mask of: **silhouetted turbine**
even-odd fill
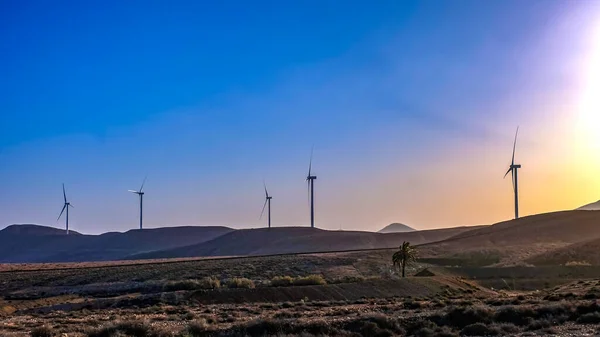
[[[272,196],[269,196],[266,185],[264,182],[265,196],[265,202],[262,209],[260,218],[258,219],[262,219],[263,213],[264,215],[265,207],[269,206],[268,207],[268,228],[271,228],[271,202]]]
[[[311,228],[314,228],[314,182],[317,178],[317,177],[311,174],[312,166],[313,149],[312,151],[311,149],[311,156],[310,158],[308,174],[306,180],[308,184],[308,189],[310,200],[310,212],[311,224]]]
[[[57,217],[57,221],[60,219],[64,211],[66,210],[66,233],[68,236],[69,232],[69,207],[75,208],[67,201],[67,200],[65,188],[64,183],[62,185],[63,189],[64,203],[64,205],[58,218]]]
[[[514,141],[512,159],[511,164],[509,168],[504,177],[504,178],[510,173],[512,173],[512,180],[514,193],[515,211],[515,219],[519,219],[519,213],[518,190],[518,170],[522,166],[519,164],[515,164],[515,157],[516,145],[519,128],[517,128]]]
[[[128,191],[136,194],[139,196],[140,206],[140,214],[139,219],[140,223],[139,224],[140,230],[143,229],[143,194],[144,196],[143,188],[147,177],[145,177],[139,191],[132,190],[128,190]]]

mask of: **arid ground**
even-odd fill
[[[402,279],[390,263],[393,250],[371,250],[359,252],[331,253],[239,258],[172,260],[86,264],[14,265],[0,273],[0,334],[10,336],[245,336],[478,336],[497,335],[518,336],[551,335],[568,336],[597,334],[600,321],[600,267],[590,266],[501,267],[441,266],[419,261],[409,268],[409,277]]]

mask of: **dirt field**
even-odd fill
[[[260,336],[281,335],[377,336],[540,335],[592,335],[597,333],[595,324],[600,323],[600,306],[595,302],[600,295],[600,267],[588,266],[526,267],[444,267],[418,262],[408,273],[428,276],[400,279],[390,263],[393,250],[369,251],[242,258],[175,260],[128,264],[117,263],[49,265],[26,265],[0,273],[0,335],[19,336],[123,336]]]
[[[594,335],[598,333],[597,324],[600,320],[600,307],[596,302],[600,282],[591,280],[578,282],[542,292],[482,292],[475,288],[469,290],[449,287],[445,291],[422,296],[410,296],[330,301],[313,301],[306,299],[295,301],[235,304],[205,304],[195,300],[197,293],[192,293],[190,300],[177,303],[158,302],[153,304],[131,303],[127,306],[97,309],[91,308],[80,308],[64,311],[4,313],[0,326],[0,334],[10,336],[44,335],[91,336],[272,336],[324,336],[481,336],[486,335],[541,336],[549,335],[566,336]],[[412,278],[409,282],[421,282]]]

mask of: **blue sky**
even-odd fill
[[[469,205],[480,199],[476,184],[461,192],[445,182],[443,172],[455,170],[452,181],[494,179],[491,166],[503,173],[516,124],[525,127],[524,149],[543,153],[544,145],[536,135],[573,131],[565,127],[570,116],[556,107],[573,104],[580,83],[577,62],[588,46],[583,37],[600,13],[591,3],[555,1],[349,1],[255,2],[229,1],[210,4],[196,1],[38,1],[5,1],[0,4],[0,164],[0,226],[16,223],[38,223],[55,226],[61,206],[61,183],[65,183],[75,208],[71,214],[72,229],[88,233],[134,228],[137,221],[136,198],[125,191],[136,188],[148,174],[145,221],[148,227],[195,224],[256,227],[262,203],[262,179],[266,180],[273,195],[274,225],[307,225],[308,212],[304,179],[312,145],[315,149],[317,227],[375,230],[395,220],[422,228],[493,222],[511,216],[510,185],[500,179],[485,193],[488,200],[473,213]],[[544,207],[531,200],[531,212],[573,206],[556,200]],[[482,165],[481,174],[468,173],[461,165]],[[475,199],[456,203],[456,195],[465,193]],[[431,216],[431,202],[439,207],[439,217]],[[571,199],[573,204],[591,195]]]

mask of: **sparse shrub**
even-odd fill
[[[435,337],[458,337],[459,335],[453,331],[453,330],[448,327],[440,327],[435,330]]]
[[[205,277],[200,280],[199,279],[199,284],[198,284],[201,289],[217,289],[221,287],[221,283],[220,280],[214,277]]]
[[[600,307],[596,302],[592,302],[590,303],[582,304],[578,305],[576,309],[575,309],[577,314],[580,315],[591,313],[598,312],[600,311]]]
[[[540,306],[535,309],[536,315],[534,318],[543,319],[549,319],[561,323],[567,320],[571,315],[572,317],[574,309],[572,303],[566,302],[562,302],[558,303],[553,304]]]
[[[294,303],[287,301],[289,302],[285,302],[281,304],[281,307],[284,308],[292,308],[296,305]]]
[[[581,316],[577,319],[577,323],[582,324],[599,324],[600,322],[600,313],[598,312],[591,312],[593,313],[588,313]]]
[[[472,307],[456,307],[452,308],[448,311],[444,317],[445,322],[449,325],[454,326],[461,329],[469,325],[477,323],[490,323],[493,313],[490,309],[484,307],[474,306]]]
[[[193,320],[196,316],[193,312],[189,311],[187,313],[183,315],[183,319],[187,320],[190,321],[188,320]]]
[[[300,328],[303,331],[296,331],[296,333],[303,332],[301,336],[305,336],[307,334],[318,336],[331,336],[340,335],[339,330],[335,329],[331,325],[324,321],[313,321],[307,323]]]
[[[404,308],[408,309],[412,309],[412,310],[416,309],[420,309],[423,307],[422,303],[418,301],[409,300],[405,302],[404,303]]]
[[[203,289],[207,290],[220,288],[220,281],[213,277],[205,277],[199,280],[195,279],[191,279],[171,281],[165,283],[163,287],[164,291],[194,290]]]
[[[404,328],[406,329],[407,335],[414,335],[418,337],[427,337],[435,335],[435,331],[439,326],[431,320],[421,319],[417,319],[419,320],[409,321],[404,324]]]
[[[409,335],[413,335],[417,337],[435,337],[436,335],[435,329],[434,331],[433,329],[426,327],[424,327],[417,330],[412,334]]]
[[[43,326],[35,328],[30,332],[31,337],[53,337],[55,334],[54,330],[48,326]]]
[[[464,336],[494,336],[502,334],[502,330],[495,326],[488,326],[482,323],[475,323],[467,326],[462,329],[460,334]]]
[[[335,284],[352,283],[357,283],[364,282],[365,280],[365,278],[361,276],[347,276],[349,275],[338,278],[337,278],[330,281],[329,283]]]
[[[294,278],[293,278],[289,276],[275,276],[271,281],[271,286],[277,287],[281,287],[290,286],[293,284]]]
[[[184,280],[170,281],[166,283],[165,283],[163,287],[164,291],[171,291],[188,290],[192,290],[199,289],[199,283],[197,280],[193,279],[187,279],[189,280]]]
[[[323,285],[327,284],[326,280],[320,275],[310,275],[308,276],[302,277],[298,277],[294,279],[293,284],[295,286],[318,285]]]
[[[257,336],[267,336],[290,333],[293,329],[289,323],[279,320],[267,319],[261,320],[263,319],[249,322],[244,325],[238,326],[233,329],[237,331],[242,335],[247,335],[252,337]]]
[[[494,319],[498,322],[510,323],[514,324],[518,326],[523,326],[527,325],[531,323],[532,319],[536,314],[531,308],[527,307],[505,306],[507,307],[501,307],[496,313]]]
[[[292,318],[296,316],[292,313],[288,311],[281,311],[276,313],[273,316],[273,318],[277,319],[286,318]]]
[[[149,324],[144,322],[134,321],[127,321],[125,322],[119,322],[105,326],[95,330],[88,332],[88,337],[110,337],[117,336],[121,333],[127,336],[138,337],[150,337],[155,335],[152,330]]]
[[[565,266],[591,266],[591,264],[589,262],[585,261],[570,261],[566,263],[565,262]],[[584,281],[579,281],[582,282]]]
[[[358,333],[364,336],[373,336],[382,337],[387,336],[402,335],[406,334],[404,330],[399,324],[397,320],[380,314],[374,314],[370,315],[367,315],[346,323],[344,329],[350,332]]]
[[[505,333],[509,335],[514,335],[519,332],[520,332],[520,329],[516,326],[514,324],[508,323],[500,323],[502,324],[497,324],[496,326]]]
[[[552,326],[551,322],[545,319],[541,319],[541,320],[532,321],[526,328],[527,331],[535,331],[551,327]]]
[[[202,337],[208,335],[210,331],[209,329],[209,325],[207,324],[206,320],[202,319],[199,319],[189,324],[186,330],[187,333],[192,337]]]
[[[249,279],[245,278],[232,278],[227,281],[227,287],[230,288],[238,288],[251,289],[255,288],[255,285],[253,281]]]

